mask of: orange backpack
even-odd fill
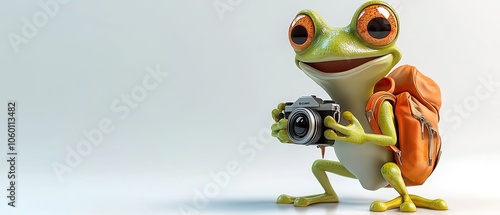
[[[431,174],[437,165],[441,152],[441,139],[438,131],[439,111],[441,104],[441,95],[439,87],[433,80],[419,72],[414,66],[404,65],[395,70],[386,77],[377,82],[374,88],[374,93],[370,98],[367,104],[366,109],[367,118],[374,133],[381,134],[381,131],[378,125],[379,109],[384,100],[392,103],[396,121],[397,137],[397,144],[394,146],[385,147],[394,152],[395,160],[401,170],[406,186],[422,185]]]

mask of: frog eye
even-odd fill
[[[357,31],[360,37],[366,42],[371,45],[378,46],[384,46],[392,43],[395,39],[398,33],[398,23],[397,18],[394,13],[389,7],[382,5],[371,5],[362,10],[358,18],[356,23]]]
[[[313,39],[315,32],[315,28],[313,20],[307,15],[303,14],[299,14],[292,22],[289,29],[289,40],[291,44],[295,51],[302,51],[306,49],[311,43]]]

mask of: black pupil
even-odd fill
[[[305,27],[304,27],[300,25],[296,26],[292,29],[291,36],[292,41],[296,44],[300,44],[298,45],[305,43],[308,37],[308,33]]]
[[[373,37],[377,39],[382,39],[386,37],[390,34],[391,30],[391,26],[388,20],[384,18],[379,17],[371,20],[368,24],[367,29],[369,34]]]
[[[295,119],[293,125],[293,132],[296,136],[300,137],[304,137],[305,136],[307,132],[309,127],[309,123],[306,117],[302,115],[300,115],[296,118]]]

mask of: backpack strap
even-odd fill
[[[374,133],[378,134],[382,134],[381,130],[378,124],[379,118],[379,111],[380,107],[384,101],[388,100],[390,102],[394,105],[396,101],[396,97],[392,93],[394,90],[395,84],[394,80],[390,77],[384,77],[375,84],[373,92],[375,93],[369,98],[366,107],[366,116]]]
[[[373,91],[374,93],[382,91],[387,92],[393,94],[396,86],[395,80],[391,77],[384,77],[378,81],[375,85]]]

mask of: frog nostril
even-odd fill
[[[292,30],[291,34],[291,38],[294,43],[299,45],[303,44],[307,41],[308,35],[308,33],[305,27],[300,25],[299,26],[295,26]]]

